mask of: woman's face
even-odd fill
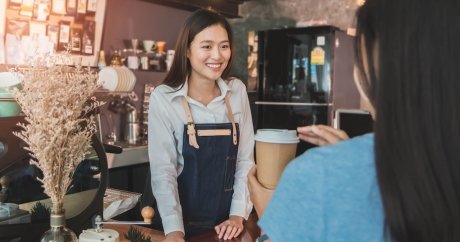
[[[221,77],[222,74],[228,64],[231,54],[230,44],[227,32],[221,25],[215,24],[204,29],[194,37],[187,52],[187,58],[190,60],[191,70],[190,80],[198,80],[203,79],[211,81],[214,81]]]

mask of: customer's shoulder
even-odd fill
[[[330,146],[330,148],[338,149],[340,150],[352,152],[353,150],[365,148],[373,148],[374,142],[374,135],[373,133],[370,133],[359,136],[357,136],[353,138],[339,142],[335,145]]]
[[[374,137],[373,133],[369,133],[364,135],[355,137],[350,139],[341,141],[333,145],[324,146],[312,149],[311,150],[312,153],[326,156],[330,155],[343,154],[349,154],[347,153],[353,154],[357,152],[355,151],[362,150],[368,150],[369,148],[373,148],[374,141]]]

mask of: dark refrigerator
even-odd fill
[[[253,116],[256,129],[295,129],[300,126],[315,124],[332,124],[334,110],[339,108],[354,109],[359,108],[359,94],[353,80],[353,38],[337,28],[332,26],[273,29],[255,32],[249,37],[250,55],[254,61],[253,69],[249,68],[248,92],[252,102]],[[297,150],[298,155],[313,146],[301,141]]]

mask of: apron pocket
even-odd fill
[[[227,156],[226,158],[225,171],[224,190],[225,191],[232,191],[233,189],[235,172],[236,168],[236,156],[232,156]]]

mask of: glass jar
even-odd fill
[[[50,224],[51,228],[43,234],[40,241],[43,242],[78,242],[78,240],[76,234],[71,230],[65,227],[65,216],[64,212],[59,214],[51,214],[50,220]]]

